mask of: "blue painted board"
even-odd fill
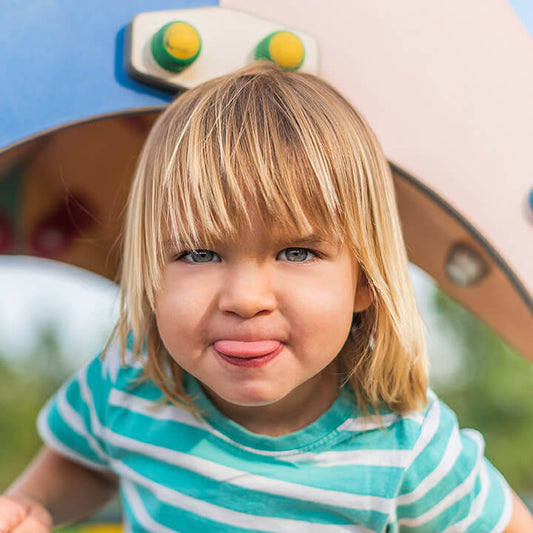
[[[167,94],[144,86],[128,78],[123,68],[124,30],[137,13],[160,10],[192,8],[218,5],[218,0],[7,0],[0,0],[0,150],[23,139],[61,125],[104,114],[162,105],[172,98]]]

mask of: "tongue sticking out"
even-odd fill
[[[225,355],[232,357],[239,357],[243,358],[252,357],[260,357],[272,353],[280,347],[281,343],[276,340],[272,340],[252,341],[248,342],[244,341],[221,340],[214,343],[214,346],[217,351]]]

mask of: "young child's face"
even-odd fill
[[[231,418],[234,411],[249,407],[288,408],[320,413],[326,410],[336,394],[338,384],[333,369],[325,370],[334,360],[344,344],[349,333],[354,310],[359,311],[367,307],[370,302],[366,286],[357,287],[359,268],[348,249],[335,243],[313,238],[278,239],[271,228],[245,232],[237,241],[222,242],[210,249],[193,252],[178,250],[164,268],[161,287],[156,297],[156,317],[161,338],[171,357],[184,369],[201,382],[216,405]]]

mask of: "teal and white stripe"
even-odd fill
[[[477,431],[459,430],[454,414],[432,394],[426,413],[410,413],[404,417],[383,409],[378,416],[358,416],[350,390],[344,390],[330,410],[304,430],[281,437],[258,436],[227,419],[210,403],[196,380],[188,375],[184,386],[195,395],[204,417],[196,416],[174,405],[159,405],[162,394],[150,381],[135,382],[142,374],[142,365],[130,357],[122,369],[117,352],[110,352],[104,362],[96,357],[63,386],[39,415],[38,427],[43,440],[55,450],[90,468],[111,470],[119,477],[127,532],[213,531],[238,533],[263,532],[338,532],[451,531],[499,532],[504,530],[512,512],[509,487],[484,456],[484,441]]]

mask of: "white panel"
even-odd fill
[[[233,71],[248,64],[254,60],[255,47],[265,37],[274,31],[283,30],[293,31],[303,42],[305,50],[305,59],[299,70],[314,73],[318,72],[318,49],[316,40],[304,32],[296,31],[285,25],[239,11],[215,7],[205,8],[174,10],[145,13],[136,16],[131,25],[130,65],[137,74],[180,88],[191,88],[207,80]],[[161,27],[172,21],[184,21],[194,26],[200,35],[202,43],[202,49],[199,57],[193,64],[178,74],[165,70],[156,63],[151,54],[150,45],[152,37]]]

